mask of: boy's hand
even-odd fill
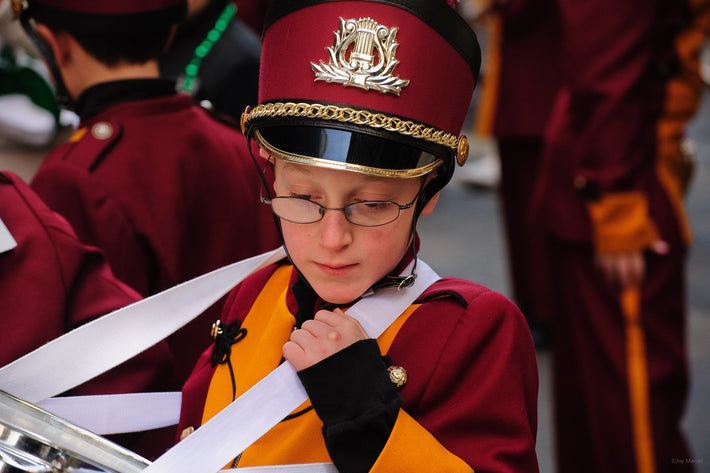
[[[284,358],[293,364],[298,371],[305,369],[360,340],[369,338],[367,334],[358,321],[347,315],[341,309],[337,308],[333,311],[320,310],[316,313],[313,320],[306,321],[302,324],[302,328],[293,331],[288,342],[283,347]]]

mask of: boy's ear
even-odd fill
[[[421,212],[421,216],[426,216],[432,213],[439,199],[440,193],[441,192],[437,192],[427,203],[424,207]]]

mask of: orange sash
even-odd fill
[[[240,396],[280,364],[282,356],[282,347],[288,339],[295,324],[295,317],[287,309],[286,298],[293,266],[280,266],[266,283],[241,326],[247,330],[247,336],[233,346],[230,358],[235,373],[236,395]],[[322,462],[330,462],[321,433],[322,423],[313,409],[292,419],[280,422],[266,434],[244,451],[239,461],[239,467]],[[228,365],[219,365],[215,370],[209,388],[203,413],[203,424],[231,402],[231,380]],[[382,353],[386,353],[400,328],[419,305],[413,303],[377,340]],[[299,412],[311,405],[309,400],[293,412]]]

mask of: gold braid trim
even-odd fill
[[[368,111],[322,104],[294,103],[275,103],[258,105],[253,109],[247,108],[241,118],[242,131],[245,132],[246,126],[250,121],[266,117],[301,117],[314,119],[329,120],[366,126],[381,129],[424,140],[458,150],[460,139],[456,136],[441,130],[418,123],[387,115]]]

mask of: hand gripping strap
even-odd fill
[[[189,436],[160,457],[146,469],[144,473],[213,473],[219,470],[238,454],[244,450],[307,399],[307,395],[297,375],[295,368],[288,362],[284,362],[250,389]],[[427,264],[419,260],[417,276],[413,285],[404,289],[390,288],[381,289],[373,295],[363,298],[345,312],[359,321],[370,337],[376,338],[439,277]],[[412,265],[403,271],[408,275]]]

